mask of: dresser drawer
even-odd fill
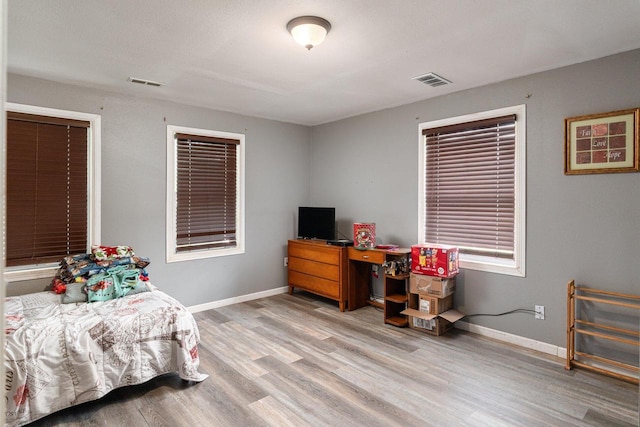
[[[295,271],[289,270],[288,277],[288,285],[305,290],[327,297],[335,299],[340,299],[341,295],[340,282],[329,280],[319,277],[310,275]]]
[[[359,261],[371,263],[376,264],[380,264],[384,263],[385,259],[385,253],[383,252],[372,250],[358,250],[353,248],[349,248],[349,259],[355,261]]]
[[[338,248],[334,246],[312,245],[301,243],[297,244],[289,244],[288,251],[288,255],[290,258],[294,257],[311,260],[328,264],[338,265],[340,262],[340,252]]]
[[[295,271],[310,275],[338,282],[340,278],[340,270],[338,265],[332,265],[301,258],[290,256],[289,259],[289,271]]]

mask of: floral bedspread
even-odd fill
[[[177,371],[182,379],[199,382],[209,377],[197,371],[199,363],[198,353],[199,333],[195,320],[185,307],[159,289],[104,302],[61,304],[61,296],[50,291],[5,298],[5,360],[6,426],[17,426],[33,421],[61,409],[99,398],[118,387],[142,383],[161,374]]]

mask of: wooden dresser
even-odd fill
[[[340,311],[345,311],[348,294],[348,265],[347,248],[329,245],[322,241],[300,240],[288,240],[288,277],[289,295],[296,288],[323,296],[338,302]]]

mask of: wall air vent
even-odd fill
[[[143,79],[131,77],[129,77],[128,80],[129,82],[146,85],[150,86],[159,87],[164,86],[164,83]]]
[[[430,86],[435,87],[444,85],[452,83],[452,82],[434,73],[431,72],[420,76],[413,77],[413,79],[421,82]]]

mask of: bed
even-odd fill
[[[5,298],[5,364],[6,426],[17,426],[25,424],[62,409],[100,398],[116,388],[142,383],[165,373],[177,372],[183,380],[201,382],[209,376],[198,372],[199,360],[198,354],[199,332],[193,316],[178,301],[150,285],[151,291],[129,295],[105,301],[72,303],[62,303],[63,295],[49,291]]]

